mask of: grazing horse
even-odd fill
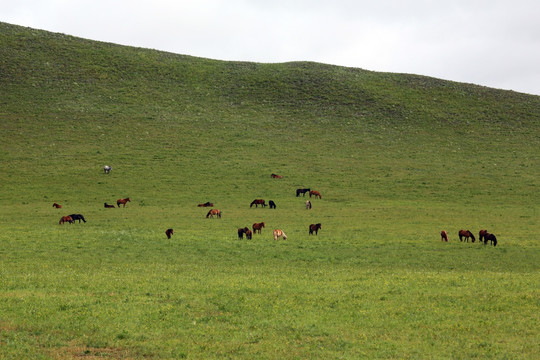
[[[442,232],[441,230],[441,241],[445,241],[448,242],[448,236],[447,231],[443,230]]]
[[[276,205],[274,201],[273,200],[269,200],[269,205],[270,209],[276,209]]]
[[[131,201],[129,197],[128,198],[122,199],[118,199],[117,201],[117,205],[119,208],[122,203],[124,208],[125,207],[127,202],[130,202]]]
[[[76,219],[77,220],[79,221],[80,224],[81,220],[85,223],[86,223],[86,221],[83,215],[81,214],[72,214],[70,215],[69,215],[72,219],[74,223]]]
[[[245,232],[246,236],[246,239],[251,240],[252,238],[252,234],[253,234],[251,230],[247,229]]]
[[[460,230],[458,234],[461,242],[462,240],[463,242],[463,237],[465,238],[466,242],[469,242],[469,237],[471,238],[473,243],[475,242],[475,238],[473,234],[468,230]]]
[[[488,231],[484,229],[483,229],[479,231],[479,241],[480,243],[484,241],[484,238],[487,233],[488,235]]]
[[[277,229],[273,230],[273,236],[275,241],[279,240],[278,239],[278,237],[282,237],[284,241],[285,239],[286,241],[287,237],[286,234],[280,229]]]
[[[59,225],[61,225],[65,223],[65,222],[69,222],[71,224],[74,222],[72,218],[69,216],[62,216],[59,222]]]
[[[484,245],[487,245],[487,242],[490,241],[491,243],[491,245],[496,246],[497,244],[497,239],[495,235],[490,233],[488,233],[486,232],[484,236]]]
[[[166,230],[165,233],[168,239],[170,239],[174,232],[172,228],[170,228]]]
[[[221,218],[222,212],[218,209],[212,209],[207,213],[206,218],[213,218],[214,214],[215,216],[216,214],[217,218]]]
[[[62,205],[56,204],[58,203],[53,203],[52,207],[53,206],[55,208],[62,208]]]
[[[283,177],[283,176],[272,173],[271,176],[273,178],[282,179]]]
[[[296,197],[298,197],[301,193],[304,197],[306,192],[310,192],[311,189],[309,188],[300,188],[296,190]]]
[[[243,235],[246,234],[247,234],[248,231],[250,231],[248,227],[243,227],[245,228],[239,228],[238,231],[238,235],[239,239],[243,239]]]
[[[259,204],[263,206],[261,207],[265,207],[267,206],[265,202],[265,200],[261,199],[256,199],[252,201],[250,205],[250,209],[255,203],[255,205],[257,208]]]
[[[105,208],[115,208],[115,206],[114,205],[110,205],[105,202],[104,205]]]
[[[261,229],[265,227],[265,223],[263,222],[259,223],[254,223],[252,226],[254,234],[255,233],[259,232],[260,235],[261,233]]]
[[[306,202],[306,209],[308,209],[308,210],[312,208],[312,204],[308,199]]]
[[[318,234],[318,230],[321,229],[321,223],[316,223],[318,224],[311,224],[309,227],[309,235],[312,235],[314,231],[316,235]]]
[[[207,202],[205,203],[196,205],[199,207],[213,207],[214,205],[213,203]]]
[[[112,169],[112,167],[107,165],[105,165],[104,168],[104,172],[105,174],[109,174]]]
[[[311,191],[310,190],[309,195],[311,199],[312,195],[316,197],[315,198],[319,197],[317,198],[322,199],[320,192],[316,191]]]

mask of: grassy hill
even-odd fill
[[[308,62],[273,64],[219,61],[104,43],[0,23],[0,358],[64,358],[91,356],[98,358],[487,358],[538,358],[539,295],[538,192],[540,181],[540,97],[414,75],[380,73]],[[458,242],[457,231],[463,228],[475,233],[483,227],[498,235],[498,247]],[[267,227],[250,242],[237,240],[235,229],[265,220]],[[299,186],[320,190],[323,199],[312,199],[313,210],[305,210],[305,198],[294,196]],[[224,212],[223,219],[205,219],[206,211],[195,204],[212,201]],[[83,213],[88,223],[58,226],[61,214]],[[248,207],[253,198],[274,199],[277,210]],[[104,209],[103,203],[130,196],[132,200],[125,209]],[[285,242],[273,242],[271,229],[282,228],[290,238]],[[308,236],[308,224],[322,222],[319,236]],[[439,233],[447,229],[452,241],[441,244]],[[176,231],[169,241],[163,232],[171,226]],[[102,174],[105,163],[114,167],[110,175]],[[270,179],[271,172],[283,175],[283,179]],[[53,201],[64,206],[53,210]]]

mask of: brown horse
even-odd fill
[[[205,203],[196,205],[199,207],[213,207],[214,205],[214,203],[207,202]]]
[[[166,230],[165,233],[168,239],[170,239],[174,232],[172,228],[170,228]]]
[[[243,239],[243,235],[247,233],[249,231],[250,231],[248,227],[243,227],[245,228],[239,228],[238,231],[238,235],[239,239]]]
[[[259,232],[260,235],[262,228],[266,227],[265,226],[265,223],[263,222],[259,223],[254,223],[252,226],[254,234],[255,233]]]
[[[131,201],[129,197],[128,198],[122,199],[118,199],[117,201],[117,205],[119,208],[122,203],[124,208],[125,207],[127,202],[130,202]]]
[[[442,232],[441,230],[441,241],[445,241],[448,242],[448,236],[447,231],[443,230]]]
[[[320,192],[316,191],[310,191],[309,193],[310,199],[313,196],[315,196],[316,199],[318,197],[320,199],[322,198]]]
[[[316,223],[318,224],[311,224],[309,227],[309,235],[312,235],[314,231],[316,236],[318,234],[318,230],[321,229],[321,223]]]
[[[257,208],[259,204],[263,207],[265,207],[267,206],[265,202],[265,200],[261,199],[256,199],[252,201],[250,205],[250,209],[254,204]]]
[[[473,244],[475,242],[475,238],[473,234],[468,230],[460,230],[458,234],[461,242],[462,241],[464,236],[466,242],[469,242],[469,237],[470,237]]]
[[[252,234],[253,234],[251,230],[247,229],[245,232],[246,236],[246,239],[251,240],[252,238]]]
[[[58,203],[53,203],[52,207],[53,206],[55,208],[62,208],[62,205],[56,204]]]
[[[491,243],[491,245],[496,246],[497,244],[497,239],[495,235],[490,233],[487,233],[487,231],[484,235],[484,245],[487,245],[487,242],[490,241]]]
[[[104,205],[105,208],[115,208],[115,206],[114,205],[110,205],[105,202]]]
[[[72,216],[62,216],[59,222],[59,225],[61,225],[65,223],[65,222],[69,222],[71,224],[74,222],[72,218],[70,217]]]
[[[272,173],[271,176],[273,178],[282,179],[283,177],[283,176]]]
[[[281,237],[285,240],[287,240],[287,237],[285,233],[280,229],[277,229],[273,230],[273,236],[275,241],[277,241],[279,237]]]
[[[216,214],[217,218],[221,218],[222,214],[222,212],[218,209],[212,209],[207,213],[206,218],[213,218],[214,214],[215,216]]]
[[[487,233],[488,235],[488,231],[484,229],[483,229],[479,231],[479,241],[480,243],[484,241],[484,238]]]

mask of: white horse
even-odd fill
[[[308,210],[312,208],[312,205],[310,201],[308,199],[306,202],[306,209],[308,209]]]
[[[108,165],[105,165],[104,168],[104,172],[105,174],[109,174],[112,169],[112,167]]]

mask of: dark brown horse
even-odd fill
[[[217,209],[212,209],[207,213],[206,218],[213,218],[214,214],[215,216],[216,214],[217,218],[221,218],[222,214],[221,210]]]
[[[491,245],[496,246],[497,244],[497,239],[495,235],[490,233],[488,233],[486,232],[484,236],[484,245],[487,245],[487,242],[490,241],[491,243]]]
[[[443,230],[442,232],[441,230],[441,241],[445,241],[448,242],[448,236],[447,231]]]
[[[473,234],[468,230],[460,230],[458,234],[461,242],[462,240],[463,242],[463,238],[465,238],[465,242],[469,242],[469,236],[471,239],[472,243],[474,243],[476,239],[475,238]]]
[[[312,235],[314,231],[316,235],[318,234],[318,230],[321,229],[321,223],[316,223],[318,224],[311,224],[309,227],[309,235]]]
[[[256,199],[252,201],[250,205],[250,209],[254,204],[257,208],[259,204],[260,205],[262,205],[260,206],[265,207],[267,206],[265,202],[265,200],[261,199]]]
[[[487,230],[483,229],[479,231],[479,241],[480,243],[484,241],[484,239],[485,235],[489,232]]]
[[[247,231],[250,231],[248,227],[243,227],[245,228],[239,228],[238,231],[238,235],[239,239],[243,239],[243,235],[247,233]]]
[[[69,222],[71,224],[74,222],[72,218],[70,217],[72,216],[62,216],[59,222],[59,225],[61,225],[65,223],[65,222]]]
[[[266,227],[265,226],[265,223],[263,222],[259,223],[254,223],[252,226],[254,234],[255,233],[259,232],[260,235],[262,228]]]
[[[119,208],[122,203],[124,208],[125,207],[127,202],[130,202],[131,201],[129,197],[128,198],[122,199],[118,199],[117,201],[117,205]]]
[[[271,176],[273,178],[282,179],[283,177],[283,176],[272,173]]]
[[[105,208],[115,208],[115,206],[114,205],[110,205],[105,202],[104,205]]]
[[[81,220],[85,223],[86,223],[86,221],[83,215],[81,214],[71,214],[69,215],[72,219],[74,223],[77,219],[78,220],[80,224]]]
[[[165,233],[168,239],[170,239],[174,232],[172,228],[170,228],[166,230]]]
[[[62,205],[56,204],[58,203],[53,203],[52,207],[53,206],[55,208],[62,208]]]
[[[309,188],[300,188],[296,190],[296,197],[298,197],[301,193],[304,197],[305,195],[305,193],[309,193],[311,189]]]
[[[252,231],[248,229],[245,231],[246,237],[246,239],[251,240],[252,238]]]
[[[310,199],[313,196],[315,196],[316,199],[317,197],[321,199],[322,198],[320,192],[316,191],[310,191],[309,193]]]
[[[207,202],[205,203],[196,205],[199,207],[213,207],[214,205],[214,203]]]

